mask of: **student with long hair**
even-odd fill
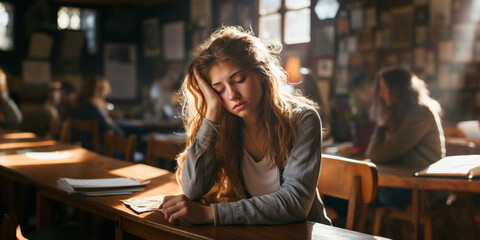
[[[217,225],[236,224],[280,224],[305,220],[310,220],[330,224],[316,189],[321,161],[321,142],[322,128],[320,118],[311,101],[291,91],[287,84],[286,72],[280,66],[278,54],[281,49],[280,45],[268,46],[250,32],[234,27],[222,27],[211,35],[209,39],[198,48],[189,66],[181,89],[183,114],[187,136],[187,147],[178,157],[177,176],[185,195],[173,196],[166,196],[161,207],[166,219],[172,223],[188,222],[194,224],[213,223]],[[195,201],[203,199],[206,205]]]
[[[106,132],[111,129],[118,135],[123,135],[123,131],[117,126],[109,116],[106,99],[110,91],[110,85],[107,79],[100,77],[92,77],[83,81],[79,92],[73,104],[69,117],[73,119],[86,120],[98,120],[100,135],[102,138]],[[72,141],[80,141],[85,148],[92,149],[91,137],[79,132],[77,133],[72,133]]]
[[[421,170],[445,156],[445,147],[443,131],[439,115],[441,111],[440,104],[429,96],[429,92],[424,81],[411,72],[401,68],[391,68],[382,71],[378,74],[375,89],[375,97],[373,108],[378,127],[373,134],[367,150],[367,155],[373,163],[396,163]],[[396,206],[402,210],[411,200],[411,191],[404,189],[381,188],[378,193],[378,200],[383,204]]]

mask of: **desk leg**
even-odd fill
[[[122,240],[123,238],[123,232],[121,220],[123,219],[119,218],[118,220],[115,220],[115,240]]]
[[[37,225],[37,230],[38,230],[45,227],[49,227],[51,224],[51,200],[45,197],[44,198],[40,192],[41,191],[37,191],[36,200],[36,205]]]
[[[420,206],[419,191],[418,187],[414,187],[416,188],[412,189],[412,220],[414,227],[414,232],[413,239],[416,240],[419,238],[419,233],[420,210]]]
[[[4,179],[6,182],[6,195],[8,198],[8,206],[10,211],[17,211],[17,204],[14,203],[16,202],[15,200],[14,181],[10,179],[6,178]]]

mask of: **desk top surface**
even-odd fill
[[[478,179],[455,178],[445,177],[414,177],[415,169],[397,165],[377,164],[379,178],[378,187],[412,188],[410,189],[417,188],[429,190],[457,191],[464,192],[480,192],[480,180]]]
[[[291,224],[271,226],[216,226],[212,225],[180,226],[167,223],[160,211],[136,214],[124,205],[120,200],[141,196],[170,195],[182,193],[180,186],[176,183],[173,173],[157,168],[141,164],[135,164],[110,158],[70,145],[51,141],[49,145],[35,146],[23,146],[29,149],[34,147],[34,151],[68,151],[73,154],[70,158],[54,160],[37,160],[29,158],[17,151],[22,148],[10,148],[0,149],[0,173],[8,177],[14,175],[16,179],[33,185],[41,191],[57,200],[82,208],[101,215],[109,216],[113,219],[121,218],[125,229],[130,229],[134,226],[140,226],[149,230],[138,234],[148,238],[150,233],[155,234],[159,231],[169,233],[187,238],[202,239],[269,239],[307,239],[311,238],[332,239],[384,239],[379,237],[311,222],[303,222]],[[144,191],[129,195],[108,196],[100,197],[82,197],[69,195],[56,188],[56,180],[62,177],[79,178],[86,178],[119,177],[132,177],[151,180]]]

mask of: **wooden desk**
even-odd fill
[[[169,133],[183,131],[183,123],[178,119],[174,121],[155,121],[143,120],[124,119],[120,120],[116,120],[117,125],[128,132],[131,131],[145,131],[154,132]]]
[[[217,226],[211,225],[183,226],[173,225],[166,222],[161,211],[135,214],[123,204],[120,200],[134,197],[177,194],[181,194],[181,189],[173,177],[173,173],[164,170],[141,164],[134,164],[99,155],[81,148],[73,147],[67,150],[73,154],[72,158],[57,160],[37,160],[26,158],[24,154],[13,153],[8,155],[0,156],[0,174],[33,185],[38,189],[37,200],[37,207],[38,227],[48,226],[50,220],[51,200],[55,200],[93,213],[115,221],[117,239],[122,239],[123,231],[148,239],[168,238],[191,239],[311,239],[317,238],[328,239],[385,239],[365,234],[311,222],[303,222],[291,224],[272,226]],[[97,178],[114,176],[133,177],[144,179],[150,179],[151,183],[146,186],[146,190],[130,195],[125,195],[98,197],[82,197],[70,195],[56,188],[56,180],[61,177],[82,178]],[[55,145],[42,148],[44,149],[55,150]],[[64,149],[65,145],[58,145]]]
[[[417,239],[419,234],[419,218],[421,209],[420,208],[420,197],[419,190],[427,190],[448,191],[463,192],[480,193],[480,180],[476,179],[472,180],[468,179],[463,179],[439,177],[415,177],[414,174],[415,170],[407,167],[395,165],[381,165],[377,164],[379,178],[378,185],[380,187],[405,188],[412,189],[412,218],[414,225],[414,239]]]

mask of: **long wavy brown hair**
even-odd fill
[[[193,72],[196,68],[200,76],[210,84],[210,71],[212,66],[221,62],[230,62],[245,70],[253,72],[258,75],[262,85],[261,113],[257,121],[262,130],[266,133],[266,144],[269,148],[267,154],[272,161],[271,166],[284,167],[291,150],[294,137],[294,131],[291,119],[300,109],[295,106],[299,103],[314,105],[313,102],[292,91],[287,84],[287,74],[281,66],[278,55],[281,50],[281,44],[267,44],[253,35],[252,31],[246,31],[239,27],[222,27],[217,30],[203,43],[195,51],[180,90],[182,110],[182,115],[187,135],[186,149],[177,158],[178,167],[176,171],[177,180],[181,182],[181,171],[187,156],[187,149],[192,145],[207,111],[206,101],[194,77]],[[222,107],[219,123],[220,127],[215,148],[215,156],[214,173],[215,183],[207,198],[212,201],[232,201],[244,198],[244,190],[241,183],[240,176],[241,172],[240,163],[243,154],[242,145],[242,132],[243,120],[239,117],[232,114]]]
[[[396,67],[397,68],[388,68],[379,72],[376,77],[375,90],[375,100],[373,104],[373,108],[375,116],[378,120],[384,119],[387,125],[391,130],[395,131],[404,119],[409,110],[415,107],[422,106],[428,108],[433,112],[439,114],[441,113],[441,106],[435,99],[431,98],[425,82],[413,73],[405,69]],[[388,88],[389,94],[391,99],[395,99],[391,106],[387,106],[380,96],[380,80],[383,79]]]

